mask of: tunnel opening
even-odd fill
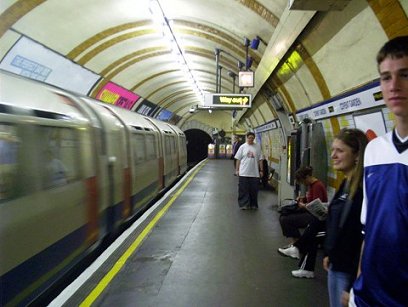
[[[201,130],[197,129],[191,129],[184,131],[186,136],[187,146],[187,161],[190,165],[198,162],[208,157],[208,144],[212,143],[212,138],[205,132]]]

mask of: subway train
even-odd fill
[[[108,238],[117,235],[124,226],[144,211],[155,197],[186,172],[187,168],[186,136],[178,127],[63,90],[4,72],[0,72],[1,89],[0,116],[0,245],[1,306],[29,305],[32,300],[57,284]]]

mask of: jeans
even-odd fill
[[[334,271],[330,268],[328,272],[328,287],[329,295],[330,307],[342,307],[341,300],[342,295],[343,291],[349,292],[353,281],[352,279],[352,275],[344,272]]]
[[[309,224],[305,230],[302,235],[293,245],[298,248],[302,256],[299,263],[299,268],[310,271],[314,271],[315,269],[316,260],[319,241],[316,236],[319,231],[325,230],[325,222],[321,221],[314,217],[313,216],[313,220]]]
[[[315,219],[313,215],[307,211],[303,210],[299,210],[294,212],[287,215],[280,215],[279,220],[282,230],[284,237],[296,238],[300,238],[301,236],[299,229],[305,228]]]

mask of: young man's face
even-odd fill
[[[390,111],[398,117],[408,118],[408,55],[401,58],[392,58],[387,56],[379,66],[381,90],[382,90],[384,100]]]
[[[254,142],[255,136],[251,135],[247,136],[247,143],[249,144],[253,144]]]

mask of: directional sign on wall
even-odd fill
[[[233,108],[231,109],[240,108],[250,108],[252,104],[252,96],[249,94],[226,94],[224,93],[220,94],[206,93],[204,101],[204,107],[211,108]]]

